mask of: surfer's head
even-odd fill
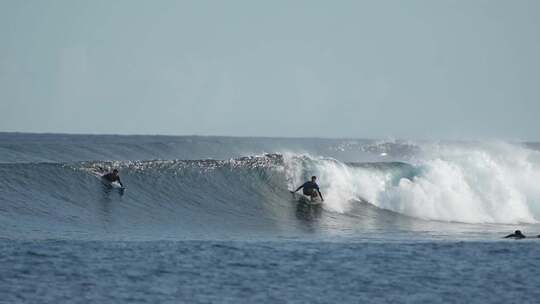
[[[118,169],[113,169],[112,173],[113,171],[113,174],[117,175],[119,173]]]
[[[521,231],[519,230],[517,230],[513,233],[517,236],[522,236],[523,235]]]
[[[316,176],[312,176],[311,179],[314,183],[315,182],[317,178]]]

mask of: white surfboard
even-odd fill
[[[290,191],[294,197],[292,198],[300,203],[302,203],[310,205],[320,205],[322,204],[322,200],[321,199],[318,195],[314,197],[312,197],[301,194],[296,193],[292,191]]]

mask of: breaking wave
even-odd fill
[[[224,160],[136,160],[56,162],[17,162],[0,164],[0,224],[4,231],[24,233],[42,233],[44,237],[68,233],[78,235],[105,234],[110,233],[176,235],[187,232],[203,235],[218,230],[226,234],[257,232],[285,233],[299,229],[299,216],[318,221],[323,230],[330,231],[336,227],[347,229],[356,227],[361,230],[368,222],[383,226],[392,222],[428,221],[505,224],[536,223],[540,212],[540,188],[536,185],[540,177],[540,152],[526,146],[498,142],[486,143],[424,143],[420,144],[383,142],[360,146],[363,150],[382,157],[381,161],[361,161],[345,162],[336,158],[283,149],[279,153],[255,155]],[[311,176],[316,175],[326,200],[319,212],[305,214],[292,198],[289,192]],[[125,194],[103,183],[96,175],[100,172],[118,167],[127,189]],[[338,148],[353,150],[359,148],[349,143]]]

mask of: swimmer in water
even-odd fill
[[[521,239],[526,238],[526,236],[522,234],[523,233],[519,230],[516,230],[515,232],[504,237],[504,238],[508,238]]]

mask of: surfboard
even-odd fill
[[[125,192],[126,188],[122,186],[117,182],[110,182],[105,179],[101,178],[100,179],[100,180],[104,186],[109,187],[107,188],[113,189],[118,191],[122,194]]]
[[[321,199],[318,195],[314,197],[311,197],[301,194],[294,193],[293,191],[289,191],[292,193],[293,199],[300,203],[306,204],[309,205],[320,205],[322,204],[322,200]]]
[[[117,182],[111,182],[110,185],[114,188],[121,190],[125,190],[126,188],[122,186]]]

